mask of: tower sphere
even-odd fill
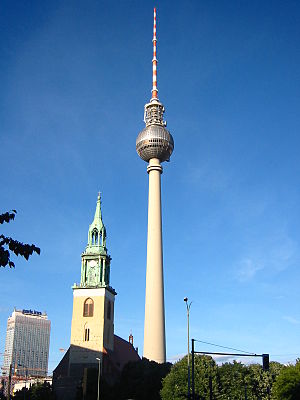
[[[150,159],[155,158],[159,159],[161,162],[169,160],[174,148],[174,141],[172,136],[168,130],[164,126],[158,125],[148,125],[140,132],[136,140],[136,150],[138,154],[144,161],[148,162]]]
[[[147,162],[152,159],[157,159],[161,162],[169,160],[174,148],[174,141],[172,136],[166,128],[166,123],[163,118],[163,115],[165,110],[163,105],[158,99],[157,76],[157,69],[156,46],[157,42],[156,33],[156,8],[154,8],[153,41],[152,78],[152,96],[150,102],[145,105],[144,114],[144,121],[146,126],[139,134],[136,140],[136,150],[141,159]]]

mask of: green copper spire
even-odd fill
[[[79,286],[75,285],[74,288],[89,288],[106,287],[115,293],[113,289],[109,286],[110,274],[110,265],[111,257],[108,255],[106,245],[106,230],[102,220],[101,203],[101,196],[99,191],[98,195],[95,214],[93,222],[90,224],[88,234],[88,243],[85,250],[82,254],[81,279]]]
[[[96,209],[94,219],[92,223],[89,228],[88,237],[88,244],[86,248],[86,253],[90,253],[90,252],[94,253],[96,252],[100,254],[106,254],[106,230],[102,220],[101,203],[101,195],[99,191],[98,195]]]

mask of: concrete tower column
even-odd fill
[[[163,364],[166,360],[165,329],[164,294],[163,269],[162,234],[161,207],[161,178],[162,168],[161,163],[165,161],[169,161],[174,148],[174,141],[172,136],[166,128],[166,122],[163,118],[165,108],[158,98],[156,45],[157,41],[156,34],[156,10],[154,7],[153,41],[153,56],[152,60],[153,72],[152,96],[149,103],[144,106],[144,121],[146,125],[144,129],[140,132],[136,140],[136,150],[141,159],[149,163],[147,169],[149,176],[148,224],[147,255],[146,287],[145,306],[144,343],[144,357]]]
[[[147,256],[146,285],[145,308],[144,339],[144,357],[157,362],[162,363],[166,362],[165,333],[164,296],[163,267],[162,236],[161,203],[161,179],[162,167],[158,158],[151,158],[147,170],[149,177],[148,219]]]

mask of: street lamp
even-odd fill
[[[101,366],[101,360],[100,358],[96,358],[97,361],[98,359],[98,385],[97,396],[97,400],[101,399],[100,398],[99,396],[100,394],[100,382]]]
[[[189,315],[190,309],[192,302],[188,303],[188,299],[186,296],[184,299],[185,304],[186,302],[187,314],[187,340],[188,356],[187,360],[188,368],[188,399],[190,399],[190,359],[189,342]]]

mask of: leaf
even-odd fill
[[[0,237],[0,266],[4,267],[8,265],[11,267],[15,267],[14,263],[10,261],[10,254],[9,249],[13,253],[17,256],[23,256],[27,261],[34,251],[35,253],[40,254],[40,248],[32,244],[26,244],[5,236],[1,234]],[[8,250],[3,248],[8,245]]]
[[[16,212],[16,210],[12,210],[12,211],[1,214],[0,215],[0,224],[3,224],[4,222],[8,223],[11,221],[9,220],[14,220]]]
[[[8,250],[5,250],[1,245],[0,250],[0,266],[6,267],[5,266],[9,263],[10,257],[10,255]]]

